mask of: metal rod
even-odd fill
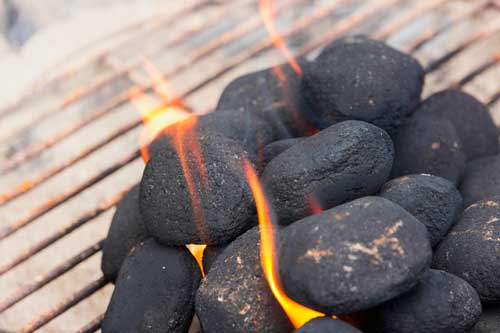
[[[49,139],[40,141],[28,148],[20,154],[11,158],[4,168],[7,170],[11,170],[27,160],[36,156],[41,152],[99,118],[112,109],[128,101],[130,94],[136,87],[133,87],[116,96],[108,103],[99,109],[80,123],[65,129]],[[244,22],[237,28],[221,35],[218,39],[210,42],[205,46],[200,47],[188,61],[183,63],[175,68],[171,73],[179,73],[193,63],[211,54],[226,45],[242,37],[246,34],[257,28],[261,25],[261,21],[259,17],[254,17]],[[132,70],[137,68],[142,65],[141,60],[128,66],[116,69],[114,74],[100,80],[89,87],[81,89],[78,96],[63,104],[46,116],[65,111],[64,107],[90,94],[105,85],[121,77],[129,74]],[[161,47],[150,54],[144,56],[151,56],[165,48],[175,46],[199,32],[209,28],[213,24],[220,22],[220,17],[215,18],[219,20],[208,21],[199,29],[188,32]],[[307,0],[295,0],[291,1],[287,1],[279,7],[280,11],[299,3],[305,2]],[[29,124],[23,128],[15,132],[12,136],[36,124],[39,120]]]
[[[500,53],[497,53],[485,62],[477,67],[455,84],[457,86],[463,86],[474,79],[474,78],[493,67],[499,63],[500,59]]]
[[[98,316],[90,322],[78,330],[76,333],[93,333],[100,329],[101,327],[102,322],[104,318],[104,313]]]
[[[136,149],[136,151],[125,156],[116,163],[103,171],[84,182],[57,196],[52,198],[48,201],[37,207],[26,217],[16,221],[0,229],[0,240],[2,240],[16,232],[22,228],[36,220],[38,218],[72,198],[89,187],[95,184],[125,166],[132,161],[140,156],[140,151]]]
[[[0,268],[0,276],[27,260],[32,256],[51,245],[52,244],[80,227],[86,223],[96,218],[119,202],[124,195],[132,188],[130,187],[99,204],[99,206],[77,218],[49,236],[36,243],[23,252],[18,256],[14,258]]]
[[[48,310],[44,312],[24,326],[20,329],[18,333],[31,333],[35,331],[48,323],[61,314],[102,288],[108,283],[102,275],[101,277],[93,281],[68,297],[64,299],[53,307]]]
[[[22,285],[4,299],[0,301],[0,313],[1,313],[33,293],[52,281],[70,270],[93,255],[101,250],[103,242],[103,240],[101,240],[92,245],[66,261],[60,264],[45,274],[38,276],[31,282]]]

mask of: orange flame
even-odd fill
[[[260,254],[261,264],[269,286],[274,296],[285,312],[295,328],[299,328],[312,319],[317,317],[324,316],[324,314],[306,307],[296,302],[287,296],[282,287],[278,274],[278,268],[276,256],[274,234],[270,208],[256,173],[249,161],[245,159],[243,165],[246,177],[253,194],[256,203],[259,225],[261,246],[260,247]]]
[[[302,75],[302,70],[301,68],[288,48],[284,40],[279,32],[276,28],[273,22],[273,18],[275,15],[275,11],[272,0],[259,0],[259,9],[261,17],[264,23],[273,43],[283,54],[292,68],[298,75]]]
[[[203,264],[203,256],[205,249],[208,246],[204,244],[188,244],[186,246],[196,260],[198,264],[201,271],[202,276],[204,277],[205,275]]]
[[[309,195],[308,201],[310,209],[310,210],[313,215],[316,214],[323,212],[323,208],[322,208],[321,204],[317,198],[312,195],[310,197]]]
[[[204,187],[208,188],[208,179],[201,148],[196,135],[197,118],[186,109],[181,101],[173,96],[173,91],[169,86],[161,73],[152,62],[144,58],[144,68],[153,82],[153,90],[161,97],[163,104],[159,105],[153,98],[146,95],[139,89],[134,90],[131,95],[131,99],[138,109],[143,120],[144,128],[140,140],[141,152],[144,162],[148,162],[150,158],[148,145],[161,134],[168,135],[179,158],[190,196],[195,217],[195,223],[201,236],[207,238],[208,234],[200,199],[198,195],[198,185],[193,173],[193,169],[197,170]],[[188,247],[198,263],[203,275],[202,257],[205,245],[190,245]],[[188,162],[187,153],[194,157],[194,166]],[[170,130],[166,131],[169,126]]]

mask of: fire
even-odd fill
[[[315,214],[321,213],[323,210],[323,209],[320,202],[319,201],[315,196],[311,195],[310,197],[309,195],[308,201],[311,213],[314,215]]]
[[[203,244],[188,244],[186,246],[196,260],[200,268],[202,276],[204,277],[205,275],[203,264],[203,256],[205,249],[207,245]]]
[[[324,316],[324,314],[306,307],[296,302],[287,296],[282,287],[278,274],[278,269],[275,246],[275,242],[272,217],[270,208],[256,173],[254,169],[248,160],[244,160],[244,169],[246,177],[253,194],[256,204],[259,224],[261,245],[260,246],[260,254],[261,264],[269,286],[274,296],[285,312],[295,328],[299,328],[312,319],[317,317]]]
[[[275,11],[272,0],[259,0],[259,9],[261,17],[271,38],[273,43],[283,54],[292,68],[298,75],[302,75],[302,70],[301,68],[288,48],[284,40],[279,32],[276,28],[273,22],[273,18],[275,15]]]
[[[203,238],[208,236],[202,208],[198,195],[197,183],[193,173],[197,171],[203,185],[208,189],[208,179],[201,149],[196,135],[197,117],[188,111],[180,100],[175,97],[173,90],[168,84],[161,73],[152,62],[145,58],[143,63],[146,71],[153,82],[153,89],[161,98],[163,102],[159,105],[153,98],[146,95],[139,89],[134,90],[131,95],[131,100],[136,106],[143,120],[144,128],[140,138],[141,155],[146,164],[151,157],[148,149],[150,143],[160,135],[166,135],[171,141],[179,159],[191,198],[195,221],[200,234]],[[203,252],[206,246],[202,244],[190,244],[186,245],[195,258],[204,277],[202,261]],[[194,157],[194,165],[189,164],[187,153]]]

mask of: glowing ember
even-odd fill
[[[316,214],[321,213],[323,210],[321,205],[318,199],[315,197],[311,195],[308,199],[309,204],[311,212],[313,215]]]
[[[205,249],[207,245],[203,244],[188,244],[186,246],[196,260],[200,268],[202,276],[204,277],[205,275],[203,264],[203,256]]]
[[[284,40],[279,32],[276,28],[273,22],[273,18],[275,14],[275,9],[274,9],[272,0],[259,0],[259,9],[261,17],[271,38],[273,43],[284,55],[290,65],[293,69],[298,75],[302,75],[302,70],[289,50]]]
[[[324,314],[306,307],[298,303],[291,299],[285,294],[278,276],[278,268],[276,256],[273,225],[270,208],[264,194],[256,173],[252,166],[248,160],[244,160],[244,169],[246,177],[254,197],[257,209],[260,233],[261,244],[260,249],[261,264],[265,275],[273,295],[280,304],[289,318],[294,327],[298,328],[314,318],[324,316]]]

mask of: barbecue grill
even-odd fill
[[[224,86],[238,75],[285,61],[281,52],[275,47],[260,18],[256,2],[247,0],[225,1],[190,0],[175,11],[159,14],[154,18],[127,28],[86,47],[84,57],[77,55],[60,65],[48,79],[38,84],[16,103],[0,111],[0,329],[21,333],[40,332],[97,332],[113,288],[100,272],[100,252],[116,203],[140,179],[144,164],[140,156],[139,136],[143,126],[140,114],[131,101],[131,94],[138,89],[161,103],[153,81],[142,64],[145,57],[157,66],[182,100],[195,112],[200,114],[212,111]],[[500,1],[393,0],[367,1],[345,0],[276,0],[274,18],[277,27],[295,56],[312,56],[324,45],[345,34],[365,33],[412,54],[422,63],[428,73],[423,96],[451,86],[460,87],[488,105],[496,122],[500,124]]]

